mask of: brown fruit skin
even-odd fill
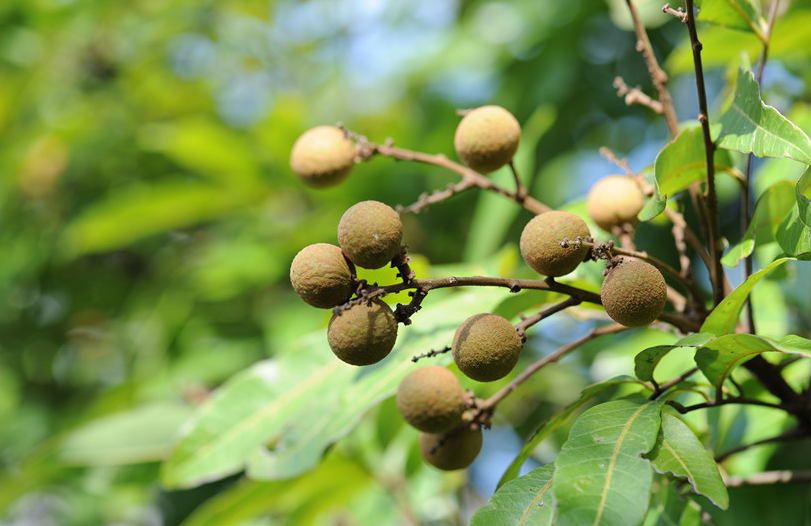
[[[390,307],[380,299],[374,298],[370,305],[365,302],[333,315],[328,326],[327,336],[330,347],[337,357],[348,364],[359,366],[370,365],[378,362],[387,356],[394,346],[397,335],[397,322]]]
[[[557,277],[565,275],[573,271],[584,259],[589,249],[585,246],[575,247],[573,243],[567,247],[563,247],[559,244],[564,238],[574,241],[579,237],[584,238],[590,234],[587,224],[576,214],[565,211],[550,211],[536,216],[526,224],[520,238],[520,251],[525,262],[538,273],[548,276]]]
[[[623,258],[619,264],[608,271],[601,288],[601,301],[608,315],[615,321],[628,327],[639,327],[647,325],[654,321],[662,312],[666,301],[667,291],[666,283],[660,271],[650,264],[644,261],[633,259]]]
[[[376,269],[386,266],[400,252],[403,234],[403,228],[399,215],[392,208],[385,204],[377,201],[370,200],[358,203],[349,208],[343,215],[339,221],[337,234],[339,243],[344,252],[353,263],[365,269]]]
[[[430,365],[415,370],[406,375],[399,385],[396,397],[396,404],[401,415],[406,422],[420,431],[432,433],[442,433],[448,431],[460,423],[462,415],[466,407],[463,387],[455,375],[445,367]]]
[[[519,145],[521,134],[520,124],[510,112],[500,106],[486,105],[469,111],[460,122],[455,132],[454,143],[458,157],[467,166],[480,173],[485,174],[492,172],[508,163],[513,157]]]
[[[586,203],[588,214],[597,225],[604,230],[611,232],[614,226],[618,226],[627,223],[635,225],[639,222],[637,216],[644,206],[645,202],[644,194],[638,184],[632,178],[621,175],[610,175],[596,182],[588,194]]]
[[[330,308],[340,305],[349,299],[353,292],[353,283],[350,268],[340,248],[334,245],[323,243],[317,243],[305,247],[294,257],[290,270],[290,279],[295,292],[309,305],[319,308]]]
[[[346,137],[343,131],[336,127],[323,125],[312,128],[304,132],[296,141],[291,151],[290,162],[291,168],[306,185],[316,188],[325,188],[337,185],[344,181],[350,174],[353,168],[356,151],[354,144]]]
[[[494,381],[502,378],[508,374],[516,365],[523,346],[523,342],[512,324],[507,319],[495,314],[487,313],[472,315],[456,330],[452,345],[452,351],[455,362],[462,373],[474,380],[485,382]]]
[[[481,428],[466,423],[463,427],[451,430],[447,435],[441,434],[421,433],[419,439],[420,452],[424,460],[438,469],[449,471],[466,468],[474,461],[481,449],[483,440]],[[441,439],[442,443],[432,454],[431,451]]]

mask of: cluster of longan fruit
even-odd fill
[[[386,204],[376,201],[365,201],[348,208],[341,218],[337,230],[338,246],[321,242],[306,247],[295,256],[290,269],[291,284],[302,299],[314,307],[335,309],[327,329],[327,339],[334,354],[346,363],[359,366],[375,364],[390,354],[397,336],[398,321],[392,309],[379,297],[353,297],[360,291],[354,268],[377,269],[392,263],[401,252],[403,229],[398,213]],[[420,450],[426,461],[443,470],[466,468],[476,457],[482,445],[481,422],[476,421],[474,398],[465,391],[455,373],[444,367],[429,365],[415,369],[403,378],[396,395],[397,408],[406,422],[420,431]],[[450,348],[457,368],[472,381],[490,382],[506,377],[516,365],[523,347],[523,338],[507,318],[488,312],[471,316],[457,328]],[[527,265],[544,276],[555,278],[571,273],[581,262],[594,258],[590,247],[581,242],[591,237],[588,226],[582,218],[568,211],[550,211],[537,215],[526,224],[520,239],[520,252]],[[666,300],[666,284],[658,269],[640,259],[616,258],[610,261],[601,290],[601,300],[610,318],[629,327],[647,326],[661,314]],[[483,175],[511,163],[522,135],[519,123],[506,109],[496,106],[484,106],[465,113],[455,132],[454,145],[460,161]],[[359,149],[341,128],[321,125],[304,133],[296,142],[291,153],[291,167],[305,184],[318,188],[339,184],[350,175]],[[638,184],[628,176],[608,176],[597,183],[587,197],[587,212],[596,225],[609,232],[617,226],[634,225],[645,198]]]

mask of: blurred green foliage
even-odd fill
[[[610,346],[585,345],[582,356],[528,382],[524,396],[499,407],[509,449],[493,456],[482,495],[465,484],[465,474],[440,475],[420,463],[413,434],[397,418],[384,390],[368,392],[358,426],[313,471],[289,480],[260,482],[235,475],[185,490],[162,490],[158,474],[181,426],[218,385],[262,360],[279,356],[308,361],[321,350],[295,356],[304,335],[324,329],[329,313],[313,310],[297,298],[288,283],[289,264],[298,249],[313,242],[335,242],[337,219],[354,202],[371,198],[403,206],[455,179],[437,169],[380,159],[358,167],[345,185],[320,192],[303,187],[288,168],[288,153],[297,136],[311,125],[339,122],[377,142],[390,138],[405,148],[451,155],[457,108],[495,102],[510,109],[524,126],[524,141],[516,161],[533,195],[553,207],[580,207],[591,181],[617,170],[596,153],[606,145],[641,171],[669,139],[663,120],[642,108],[627,108],[611,86],[615,75],[649,89],[647,69],[624,22],[624,2],[397,0],[354,2],[350,0],[140,0],[134,1],[6,0],[0,4],[0,351],[0,518],[0,524],[141,525],[398,524],[405,519],[434,524],[467,523],[537,423],[570,403],[587,384],[608,379],[646,345],[673,343],[655,329],[620,337]],[[422,277],[458,271],[502,275],[521,273],[514,245],[527,214],[491,195],[467,193],[405,220],[406,237]],[[811,36],[803,30],[775,32],[777,62],[764,85],[781,111],[809,96]],[[682,121],[696,113],[682,25],[665,19],[651,2],[642,2],[655,50],[678,74],[671,83]],[[727,46],[725,28],[713,28],[704,41],[709,65],[726,66],[739,48],[758,51],[749,41]],[[809,335],[809,297],[776,287],[769,297]],[[532,338],[534,352],[546,352],[578,331],[565,319]],[[671,244],[668,227],[651,223],[639,228],[640,244],[653,252]],[[475,300],[511,316],[543,300],[487,299]],[[770,161],[773,180],[792,179],[790,161]],[[713,441],[752,430],[714,424]],[[781,19],[802,29],[809,14],[799,11]],[[710,85],[720,90],[724,72],[714,71]],[[733,221],[722,225],[732,240],[739,239]],[[789,269],[808,291],[808,274]],[[550,440],[558,447],[566,436],[556,431]],[[540,448],[535,457],[548,460],[552,450]],[[337,439],[351,429],[331,429]]]

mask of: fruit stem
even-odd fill
[[[514,201],[528,211],[537,215],[552,210],[549,206],[526,194],[526,190],[521,186],[516,191],[512,192],[493,183],[490,179],[467,167],[451,160],[443,154],[428,154],[397,147],[390,144],[376,144],[363,137],[351,132],[346,132],[358,142],[360,152],[359,157],[363,160],[369,160],[377,154],[399,160],[417,162],[428,164],[443,168],[461,176],[463,180],[444,191],[439,191],[427,197],[421,197],[419,201],[413,205],[400,209],[404,211],[419,212],[429,204],[435,204],[472,187],[476,187],[502,195]]]

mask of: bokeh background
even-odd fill
[[[594,180],[618,170],[597,153],[605,145],[641,171],[669,139],[663,120],[641,107],[627,108],[611,84],[617,75],[653,94],[621,1],[295,0],[6,0],[0,3],[0,525],[174,525],[234,481],[234,477],[186,491],[166,491],[158,483],[160,463],[179,428],[201,401],[230,376],[325,327],[329,314],[309,308],[295,296],[288,282],[289,261],[307,243],[335,242],[337,221],[346,208],[366,198],[407,206],[425,191],[444,187],[456,177],[433,167],[377,159],[358,166],[346,184],[319,192],[302,186],[288,166],[288,153],[297,136],[311,126],[339,122],[379,143],[390,137],[399,146],[452,156],[456,110],[493,102],[511,110],[525,128],[517,165],[532,194],[550,206],[578,206]],[[404,216],[406,238],[419,271],[454,264],[515,268],[517,235],[528,216],[500,198],[469,191],[418,215]],[[472,469],[473,486],[464,485],[464,475],[420,474],[428,498],[414,504],[418,518],[437,524],[464,522],[464,511],[482,504],[531,427],[521,428],[522,419],[568,401],[583,382],[563,372],[538,381],[560,390],[533,405],[508,409],[516,426],[494,429],[495,445]],[[397,524],[398,516],[384,505],[340,515],[339,491],[330,485],[317,494],[304,486],[275,505],[274,519],[246,517],[244,524],[364,524]],[[670,84],[681,120],[697,114],[683,26],[660,13],[660,2],[638,1],[656,51],[674,74]],[[775,106],[808,96],[808,51],[788,48],[767,72],[765,85]],[[537,349],[553,348],[581,330],[564,323],[549,330]],[[654,251],[667,227],[642,226],[639,243]],[[709,88],[721,104],[724,67],[709,72]],[[730,37],[730,46],[757,52],[757,43],[743,32]],[[707,49],[709,66],[725,66],[730,51]],[[366,422],[373,427],[392,409],[390,401]],[[613,375],[610,357],[603,357],[597,376]],[[367,441],[363,425],[347,447]],[[503,170],[492,177],[508,185],[511,175]],[[724,226],[735,239],[735,213]]]

